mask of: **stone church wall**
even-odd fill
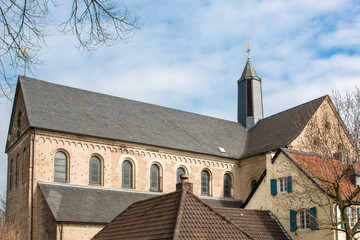
[[[6,218],[6,224],[15,234],[20,239],[28,239],[29,215],[30,210],[29,206],[30,202],[29,176],[30,142],[30,134],[24,134],[15,145],[13,145],[8,153],[8,170],[7,195]]]
[[[73,240],[86,239],[90,239],[96,234],[103,228],[105,227],[105,224],[91,224],[71,223],[58,223],[57,226],[57,234],[56,239],[60,240]]]
[[[266,160],[267,154],[260,154],[262,155],[257,155],[253,157],[248,158],[240,160],[240,170],[239,177],[240,175],[239,184],[236,186],[240,186],[239,193],[238,193],[241,197],[244,202],[249,194],[250,194],[252,181],[258,181],[260,177],[264,171],[266,167]]]
[[[176,183],[176,171],[179,166],[185,168],[190,178],[190,181],[194,183],[194,194],[201,195],[201,171],[207,169],[210,173],[210,196],[220,198],[223,196],[223,179],[225,173],[229,173],[232,177],[233,187],[238,181],[238,160],[233,160],[224,158],[216,157],[161,148],[157,148],[134,144],[123,143],[115,141],[65,134],[42,131],[38,131],[35,140],[35,166],[34,181],[54,182],[54,156],[57,151],[63,151],[68,156],[68,183],[79,185],[89,185],[89,161],[92,155],[99,157],[102,163],[102,174],[101,185],[108,188],[112,188],[121,189],[122,161],[127,160],[132,161],[134,168],[133,174],[134,176],[133,188],[142,191],[149,191],[150,168],[152,164],[156,164],[160,167],[161,187],[161,191],[165,193],[175,191]],[[235,188],[233,190],[233,196],[240,197]]]

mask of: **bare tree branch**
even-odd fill
[[[334,211],[339,213],[338,220],[331,215],[329,219],[333,227],[324,224],[325,228],[345,233],[347,239],[354,239],[355,234],[359,232],[360,222],[360,214],[357,209],[360,205],[360,160],[359,156],[360,126],[360,91],[357,86],[353,92],[347,92],[344,97],[337,91],[333,91],[333,96],[331,97],[338,114],[329,109],[325,108],[318,112],[307,125],[303,134],[303,138],[301,143],[303,152],[304,151],[313,153],[305,156],[303,161],[309,164],[302,167],[325,193],[327,197],[326,201],[320,196],[316,194],[317,190],[311,191],[311,186],[302,186],[306,191],[300,194],[307,194],[311,201],[321,207],[328,206],[334,206]],[[305,183],[299,182],[300,185]]]
[[[31,72],[35,67],[42,63],[40,56],[42,51],[46,45],[46,40],[48,35],[49,29],[55,26],[62,26],[59,30],[64,33],[70,33],[74,34],[78,41],[78,48],[81,50],[91,51],[103,46],[107,46],[119,43],[127,43],[131,38],[136,30],[140,29],[142,26],[137,16],[124,7],[121,7],[118,2],[110,0],[73,0],[71,7],[70,16],[64,20],[53,17],[55,11],[68,8],[65,2],[58,6],[54,1],[48,0],[36,0],[32,1],[24,0],[20,1],[12,0],[0,0],[0,97],[4,97],[10,100],[14,89],[15,80],[18,73],[23,74],[26,70]]]

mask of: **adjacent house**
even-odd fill
[[[267,161],[267,168],[259,182],[243,206],[246,209],[260,209],[272,211],[277,217],[283,225],[286,230],[293,239],[346,239],[344,234],[345,226],[343,219],[348,218],[351,226],[353,228],[359,215],[359,198],[358,194],[350,200],[351,193],[354,193],[357,185],[352,177],[359,178],[353,170],[359,171],[360,165],[358,162],[349,164],[327,156],[303,152],[290,149],[280,148],[271,160]],[[344,216],[341,216],[341,207],[338,200],[351,203],[351,206],[345,208]],[[340,194],[338,199],[336,193],[337,189]],[[350,167],[351,171],[347,171]]]

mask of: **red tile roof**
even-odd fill
[[[287,149],[282,149],[314,182],[323,190],[330,194],[334,194],[334,189],[333,184],[342,174],[346,170],[350,170],[355,169],[360,170],[360,164],[356,162],[354,163],[343,163],[336,159],[328,157],[322,156],[317,155],[310,153],[299,152]],[[350,181],[348,176],[340,178],[340,188],[342,192],[342,198],[344,199],[348,196],[355,191],[355,187]],[[360,200],[359,196],[353,200]]]

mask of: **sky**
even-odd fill
[[[250,41],[250,57],[257,74],[262,80],[263,101],[265,117],[287,109],[338,90],[342,93],[353,90],[355,86],[360,86],[360,2],[356,0],[299,0],[295,1],[283,0],[226,0],[191,1],[175,0],[124,0],[120,2],[140,17],[143,28],[135,34],[129,43],[100,48],[94,52],[82,52],[77,50],[74,36],[55,33],[47,38],[47,44],[41,56],[44,63],[28,76],[55,83],[192,112],[229,120],[236,121],[237,107],[237,81],[240,77],[247,59],[246,44]],[[3,100],[0,105],[0,192],[6,191],[7,167],[7,156],[4,152],[12,107],[11,103]]]

